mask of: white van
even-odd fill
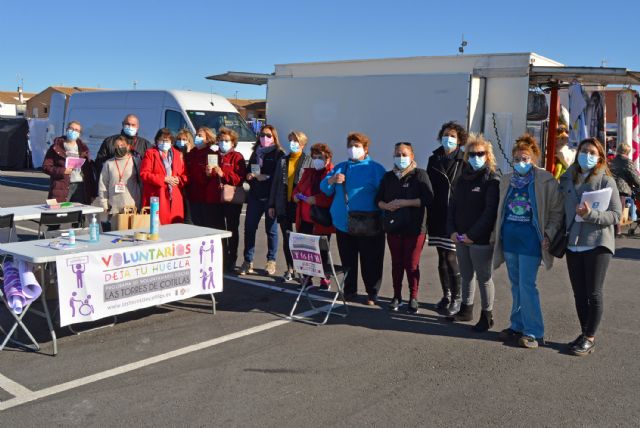
[[[140,120],[139,135],[152,142],[158,129],[166,127],[174,133],[185,127],[195,134],[196,129],[203,126],[211,128],[215,131],[224,126],[237,132],[239,136],[237,149],[248,161],[256,136],[230,102],[222,96],[198,92],[171,90],[119,90],[112,91],[78,92],[70,97],[64,123],[74,120],[80,122],[83,128],[82,139],[88,146],[92,157],[96,155],[103,140],[109,136],[120,133],[122,121],[127,114],[135,114]]]

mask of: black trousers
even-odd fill
[[[295,223],[296,215],[296,203],[291,201],[287,203],[286,214],[278,216],[277,220],[280,227],[283,238],[283,250],[288,270],[293,270],[293,260],[290,252],[289,241],[287,237],[287,232],[293,231],[293,227]]]
[[[604,247],[597,247],[592,250],[581,252],[566,251],[567,265],[574,296],[576,308],[582,332],[586,336],[590,337],[595,335],[603,314],[603,290],[605,278],[609,263],[612,257],[612,253]]]
[[[360,271],[362,276],[366,291],[369,296],[377,296],[381,286],[384,259],[385,245],[385,237],[384,233],[370,237],[357,237],[337,230],[337,243],[342,265],[344,269],[349,269],[345,284],[345,294],[352,294],[357,292],[358,268],[358,260],[360,263]]]
[[[238,253],[239,235],[239,231],[240,216],[243,204],[233,204],[221,203],[219,204],[212,204],[211,212],[212,216],[212,227],[217,229],[230,231],[233,236],[222,240],[223,250],[223,257],[224,263],[235,266]]]
[[[208,227],[214,228],[214,215],[213,211],[214,204],[208,203],[192,202],[190,203],[191,213],[191,220],[195,226]]]

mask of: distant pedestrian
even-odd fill
[[[461,274],[462,302],[459,312],[450,314],[455,321],[469,321],[473,319],[474,296],[477,281],[480,290],[481,310],[480,320],[474,327],[474,331],[483,332],[492,327],[494,323],[492,314],[494,297],[494,284],[492,280],[492,267],[493,245],[489,242],[495,226],[499,199],[499,177],[496,172],[496,164],[491,144],[480,135],[470,134],[465,148],[463,172],[452,195],[448,209],[448,230],[456,246],[456,254]]]
[[[55,139],[53,143],[46,152],[42,167],[44,173],[50,176],[48,198],[54,198],[59,202],[76,202],[86,204],[90,204],[95,196],[95,183],[93,167],[88,148],[80,138],[82,127],[78,121],[73,121],[68,124],[65,135]],[[68,166],[68,162],[72,162],[72,158],[85,161],[80,168]]]
[[[375,200],[385,170],[382,165],[370,158],[369,153],[370,139],[365,135],[357,132],[348,134],[347,141],[348,160],[338,164],[325,176],[320,185],[321,190],[328,196],[334,196],[330,211],[337,234],[338,248],[342,265],[349,272],[345,281],[344,291],[346,300],[355,300],[357,296],[358,266],[359,265],[367,295],[367,305],[376,305],[382,279],[385,244],[385,236],[381,226],[380,218],[381,214]]]
[[[408,142],[400,142],[395,145],[393,154],[394,158],[394,167],[383,176],[376,198],[378,207],[383,210],[383,228],[386,233],[388,246],[391,254],[392,264],[392,278],[394,295],[388,309],[396,312],[402,304],[402,283],[406,271],[409,288],[409,298],[407,311],[412,314],[417,314],[419,309],[418,294],[420,279],[420,259],[426,238],[426,227],[425,218],[433,200],[433,192],[428,175],[425,170],[418,168],[416,163],[412,144]]]
[[[296,214],[297,204],[293,196],[293,190],[298,183],[305,169],[311,165],[311,157],[304,152],[308,137],[302,131],[292,131],[288,136],[289,153],[281,158],[275,169],[270,193],[268,214],[271,218],[275,218],[280,226],[283,240],[283,248],[286,264],[286,270],[282,278],[284,282],[292,280],[294,275],[293,260],[290,252],[287,232],[291,232],[296,221]]]
[[[467,132],[462,126],[455,122],[448,122],[443,124],[438,134],[438,139],[441,146],[434,150],[428,161],[427,172],[434,191],[434,200],[427,219],[428,235],[428,245],[436,247],[438,258],[438,270],[443,296],[436,306],[438,310],[446,314],[454,314],[459,311],[461,303],[460,273],[455,252],[455,244],[450,238],[447,228],[448,207],[451,196],[462,173],[464,160],[464,153],[463,149],[467,140]]]
[[[604,284],[610,261],[615,251],[614,225],[620,221],[622,208],[616,183],[607,167],[606,156],[603,146],[596,138],[587,138],[578,145],[578,162],[570,167],[560,180],[560,192],[564,195],[565,223],[569,231],[566,259],[581,331],[580,335],[573,341],[569,343],[569,350],[573,355],[581,356],[593,353],[595,346],[595,337],[602,317],[604,304],[603,297]],[[606,209],[599,209],[581,201],[582,195],[586,192],[596,191],[606,188],[612,189]],[[576,216],[581,220],[576,222]]]
[[[560,229],[563,219],[563,200],[558,188],[558,183],[550,172],[535,166],[541,153],[535,137],[525,134],[517,139],[512,151],[514,171],[503,176],[500,183],[500,199],[495,230],[494,268],[498,268],[505,261],[511,286],[512,300],[510,327],[502,331],[500,336],[504,341],[518,340],[519,345],[526,348],[537,348],[540,343],[544,343],[544,322],[536,282],[539,267],[542,261],[547,269],[552,269],[553,257],[548,251],[550,241]]]
[[[250,187],[247,197],[247,203],[244,230],[244,261],[239,271],[240,275],[250,274],[254,273],[253,266],[256,233],[261,217],[265,216],[265,232],[267,236],[267,261],[264,269],[268,275],[274,275],[276,271],[276,259],[278,243],[277,219],[268,215],[269,201],[275,171],[284,153],[280,144],[276,128],[271,125],[264,125],[261,129],[249,160],[249,170],[246,177]]]
[[[633,162],[628,158],[631,152],[631,148],[629,144],[622,142],[617,145],[617,156],[610,162],[611,172],[615,180],[619,195],[622,207],[624,208],[627,198],[632,197],[633,194],[640,191],[640,177]],[[620,224],[615,224],[616,236],[621,236]]]

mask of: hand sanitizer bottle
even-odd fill
[[[89,242],[92,243],[98,243],[100,240],[99,235],[100,237],[100,227],[97,221],[96,215],[94,214],[89,227]]]

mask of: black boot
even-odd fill
[[[440,312],[445,312],[450,302],[451,290],[450,292],[448,269],[446,268],[438,267],[438,271],[442,289],[443,293],[442,299],[436,304],[436,309]]]
[[[461,280],[460,274],[455,275],[449,275],[449,284],[451,292],[451,296],[449,305],[446,310],[446,313],[448,316],[452,316],[456,314],[460,311],[461,303]]]
[[[476,325],[472,328],[476,332],[484,332],[488,330],[493,327],[494,323],[492,316],[492,311],[488,311],[482,310],[481,313],[480,319]]]
[[[460,311],[453,316],[448,318],[453,321],[464,322],[471,321],[473,318],[473,309],[474,305],[472,304],[468,305],[463,303],[460,306]]]

